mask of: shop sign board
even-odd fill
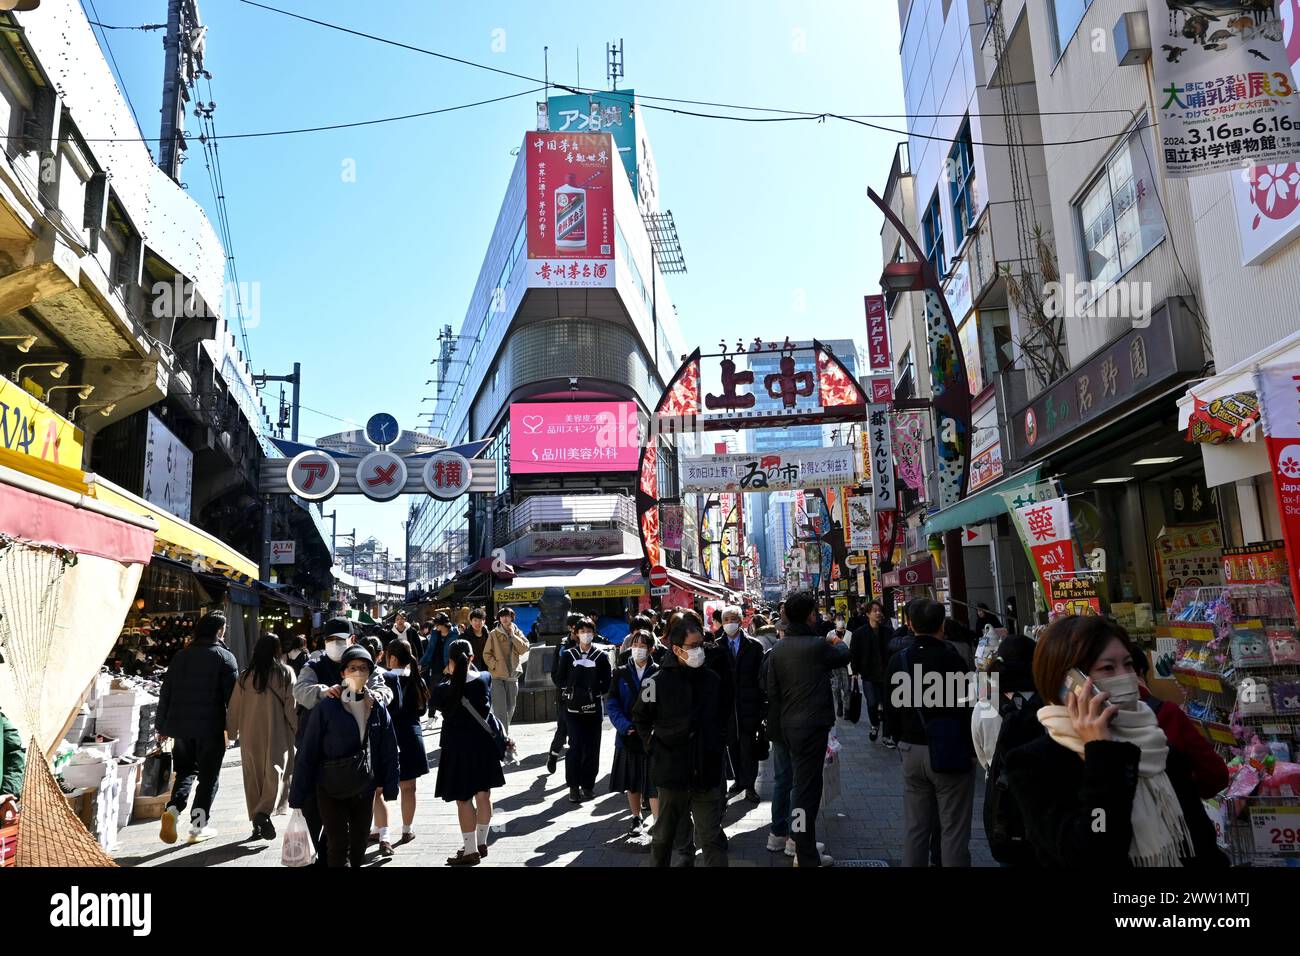
[[[193,470],[193,453],[150,411],[147,418],[144,470],[143,498],[185,521],[190,520]]]
[[[540,531],[527,534],[520,540],[520,554],[537,557],[554,556],[593,556],[621,554],[624,546],[623,534],[619,531],[576,531],[572,532],[556,531]]]
[[[1221,582],[1222,549],[1219,528],[1215,521],[1191,525],[1171,526],[1156,538],[1156,554],[1160,577],[1160,594],[1171,587],[1175,589],[1218,586]]]
[[[1300,363],[1287,363],[1257,370],[1258,390],[1261,400],[1270,463],[1283,531],[1287,561],[1287,578],[1296,607],[1300,607]]]
[[[866,323],[869,368],[872,373],[883,371],[892,376],[893,366],[889,335],[890,331],[889,318],[885,305],[885,297],[881,295],[865,295]]]
[[[634,194],[638,194],[636,141],[637,131],[634,103],[634,90],[594,91],[588,94],[553,96],[546,101],[547,131],[554,133],[609,133],[612,137],[615,149],[626,171]]]
[[[1147,0],[1160,143],[1156,146],[1168,177],[1182,179],[1266,163],[1287,163],[1300,159],[1300,92],[1290,70],[1284,27],[1273,2],[1256,0],[1181,2]]]
[[[867,429],[872,469],[871,479],[873,507],[876,511],[896,509],[892,444],[892,426],[888,407],[881,404],[868,405]]]
[[[512,474],[572,474],[615,471],[635,471],[638,466],[642,442],[642,420],[635,402],[553,402],[549,403],[513,403],[510,408],[510,469]]]
[[[528,288],[611,288],[615,287],[613,181],[614,140],[609,133],[528,132],[525,136],[527,283]]]
[[[918,493],[920,501],[924,501],[926,486],[923,448],[925,437],[925,413],[920,411],[900,411],[893,414],[893,440],[898,479],[910,488]]]
[[[81,470],[83,445],[83,433],[68,420],[56,414],[43,403],[6,377],[0,375],[0,443],[5,449]]]
[[[275,565],[290,565],[296,563],[296,540],[278,540],[271,542],[271,557],[270,564]]]
[[[1051,576],[1047,580],[1052,616],[1073,615],[1100,615],[1101,607],[1097,576],[1087,572]]]
[[[727,492],[764,492],[810,488],[832,488],[852,484],[856,481],[857,454],[854,447],[845,445],[826,448],[799,448],[780,451],[696,456],[684,459],[682,485],[684,491]]]
[[[1042,459],[1044,452],[1084,426],[1106,416],[1180,374],[1199,372],[1204,360],[1199,345],[1185,334],[1188,330],[1199,338],[1194,322],[1187,322],[1187,329],[1174,329],[1170,306],[1154,309],[1147,326],[1130,329],[1013,414],[1010,429],[1015,460],[1027,462]]]

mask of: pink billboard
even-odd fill
[[[510,408],[510,466],[512,474],[559,474],[604,471],[636,471],[639,464],[642,434],[640,416],[635,402],[593,402],[515,403]]]

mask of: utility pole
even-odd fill
[[[165,58],[158,165],[169,177],[178,182],[186,148],[184,125],[187,105],[190,101],[189,88],[202,70],[206,28],[200,22],[197,0],[168,0],[167,32],[164,40]]]
[[[293,371],[290,375],[277,376],[264,373],[253,376],[254,382],[258,387],[268,382],[286,382],[292,384],[292,397],[291,438],[294,443],[298,442],[299,434],[301,365],[298,361],[293,364]]]

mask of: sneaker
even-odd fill
[[[786,838],[784,849],[785,855],[792,857],[796,857],[796,845],[794,840],[790,838]],[[818,852],[824,854],[825,848],[825,843],[818,841],[816,845]]]
[[[831,867],[834,863],[833,858],[829,855],[822,853],[820,856],[820,865],[824,867]],[[797,856],[794,861],[793,866],[797,868],[799,866]]]
[[[548,774],[552,774],[556,772],[557,766],[558,755],[550,752],[546,764],[546,769]]]
[[[879,730],[874,726],[872,726],[869,731],[869,740],[874,742],[878,739],[879,735]]]
[[[630,838],[634,838],[640,836],[643,831],[642,821],[638,818],[633,818],[627,835]]]
[[[399,847],[413,841],[415,837],[414,831],[409,833],[403,833],[398,841],[394,845],[394,847]]]
[[[571,787],[569,791],[568,799],[570,803],[578,804],[582,802],[582,799],[580,793],[579,788],[575,787]]]
[[[160,834],[160,838],[164,843],[173,844],[177,841],[177,826],[178,812],[175,808],[167,807],[164,811],[161,818]]]
[[[756,790],[752,788],[750,788],[745,791],[744,798],[747,802],[755,803],[759,803],[761,800],[760,796]]]
[[[390,857],[394,855],[394,849],[391,843],[384,841],[379,841],[379,855],[382,857]]]
[[[210,826],[199,826],[195,824],[191,824],[186,842],[192,845],[204,842],[216,836],[218,831],[214,828]]]
[[[766,849],[770,852],[784,852],[787,839],[786,837],[773,834],[769,834],[767,840]]]
[[[456,856],[446,859],[446,865],[451,866],[471,866],[478,865],[480,861],[480,853],[467,854],[462,849],[457,851]]]

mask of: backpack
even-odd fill
[[[987,772],[983,815],[985,831],[991,854],[997,862],[1010,866],[1037,866],[1036,855],[1028,840],[1020,806],[1010,791],[1005,767],[1006,755],[1012,750],[1035,739],[1045,732],[1036,716],[1042,702],[1036,695],[1032,695],[1018,708],[1008,702],[1001,708],[1002,722],[993,756]]]

